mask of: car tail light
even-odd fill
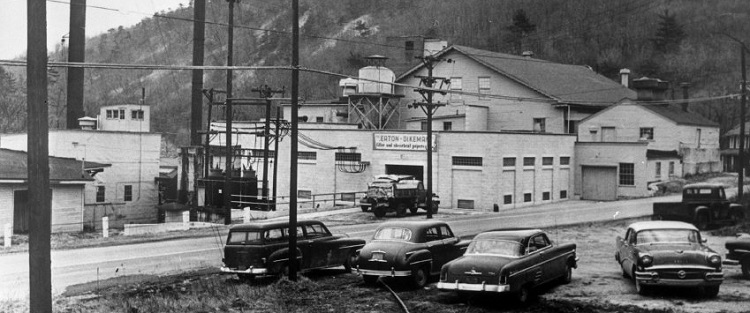
[[[507,282],[508,276],[506,275],[501,274],[499,278],[499,284],[503,285],[507,284]]]
[[[653,257],[649,255],[642,255],[639,260],[641,266],[646,267],[651,266],[653,263]]]

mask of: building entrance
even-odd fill
[[[415,177],[415,178],[424,182],[424,170],[423,166],[405,165],[397,165],[385,164],[385,173],[388,175],[411,175]]]

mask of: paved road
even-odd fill
[[[53,295],[61,294],[68,286],[121,276],[141,274],[150,275],[161,275],[203,268],[220,266],[222,254],[220,239],[215,237],[200,238],[165,241],[133,245],[52,251]],[[609,202],[569,201],[538,206],[508,210],[497,213],[473,214],[450,219],[450,224],[458,236],[469,236],[485,230],[509,227],[546,227],[567,224],[651,215],[652,202],[668,202],[681,200],[679,195],[675,196]],[[0,299],[28,297],[28,253],[0,255]],[[368,238],[378,224],[365,224],[331,227],[332,232],[345,233],[352,237]],[[308,218],[314,218],[314,214]]]

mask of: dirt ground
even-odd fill
[[[399,307],[394,297],[382,286],[365,285],[360,277],[347,273],[341,268],[308,272],[297,283],[271,278],[257,279],[251,282],[240,281],[236,277],[217,274],[216,269],[165,277],[127,277],[127,281],[118,280],[75,286],[54,303],[56,312],[247,312],[400,312]],[[546,229],[555,242],[575,242],[578,246],[579,268],[575,270],[572,283],[560,286],[554,285],[542,287],[535,303],[528,306],[520,306],[507,297],[489,296],[458,297],[455,293],[438,291],[435,286],[435,279],[427,288],[415,290],[398,280],[386,279],[386,283],[393,288],[411,312],[660,312],[748,312],[750,305],[750,280],[742,280],[739,268],[725,268],[725,280],[716,299],[704,299],[699,293],[684,289],[663,289],[648,297],[638,295],[631,280],[622,277],[620,269],[614,258],[614,245],[616,236],[621,235],[628,224],[637,220],[630,219]],[[726,253],[723,242],[732,237],[720,237],[704,233],[708,240],[708,245],[722,255]],[[0,311],[7,309],[23,312],[23,306],[4,306],[0,302]],[[368,217],[360,213],[353,213],[364,220]]]

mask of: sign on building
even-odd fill
[[[379,150],[397,150],[420,151],[426,151],[427,147],[426,145],[427,139],[427,134],[399,134],[391,133],[377,134],[373,134],[374,144],[374,149]],[[432,145],[433,151],[436,151],[436,146],[437,136],[433,133],[432,140]]]

